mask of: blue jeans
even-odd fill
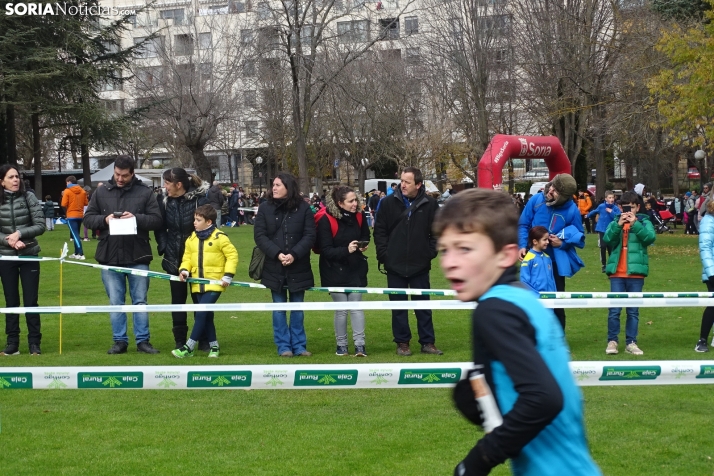
[[[190,338],[197,342],[205,337],[209,343],[217,340],[214,319],[214,311],[197,311],[195,314],[195,321]],[[192,293],[192,299],[195,304],[212,304],[216,303],[222,292],[213,291],[209,291],[204,293]]]
[[[644,282],[644,278],[610,278],[611,292],[615,293],[620,292],[642,292]],[[639,316],[639,309],[635,307],[627,307],[626,312],[627,317],[625,329],[626,341],[626,345],[637,341]],[[620,331],[620,320],[621,308],[609,308],[608,321],[608,341],[614,341],[618,342],[618,335]]]
[[[287,321],[287,315],[285,311],[273,311],[273,319],[274,341],[278,349],[278,354],[288,351],[292,351],[296,355],[306,351],[306,334],[304,328],[304,315],[303,311],[291,311],[289,327]],[[288,302],[288,292],[290,302],[304,302],[304,291],[296,292],[290,292],[286,289],[282,289],[281,292],[271,291],[273,302],[280,303],[284,303]]]
[[[74,255],[84,255],[82,246],[82,242],[80,236],[80,227],[82,223],[83,219],[79,218],[68,218],[67,222],[70,232],[74,246]]]
[[[133,305],[146,305],[149,285],[149,277],[137,276],[102,269],[101,276],[111,305],[125,305],[126,283],[128,279],[130,296]],[[144,342],[150,340],[149,327],[149,317],[147,312],[133,312],[133,327],[136,343]],[[127,315],[123,312],[110,312],[110,319],[114,341],[128,342],[127,331]],[[136,264],[134,265],[124,265],[123,267],[149,271],[149,264]]]

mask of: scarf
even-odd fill
[[[211,226],[203,230],[198,231],[198,230],[195,232],[197,237],[201,240],[205,240],[210,237],[213,232],[216,228],[215,224],[212,224]]]

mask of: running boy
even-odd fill
[[[622,211],[618,221],[613,221],[608,227],[603,237],[603,241],[613,251],[606,266],[606,272],[610,279],[611,292],[642,292],[645,278],[649,272],[647,247],[655,243],[656,235],[652,222],[646,214],[639,214],[641,203],[640,197],[633,191],[624,192],[621,199]],[[626,343],[625,352],[635,355],[643,355],[643,351],[638,347],[637,342],[639,315],[639,309],[635,307],[627,307],[626,312],[627,316],[625,330]],[[606,349],[606,354],[618,354],[618,335],[620,331],[620,320],[621,308],[610,308],[608,315],[608,343]]]
[[[507,195],[495,191],[478,188],[460,192],[447,201],[434,221],[434,231],[438,236],[442,270],[461,301],[479,301],[472,317],[473,356],[476,368],[481,368],[486,381],[494,391],[496,402],[502,416],[502,423],[484,436],[455,469],[454,474],[460,476],[488,475],[492,468],[511,458],[513,474],[529,476],[567,475],[588,476],[601,474],[591,457],[586,442],[582,412],[582,398],[568,365],[569,357],[563,331],[553,312],[544,308],[537,297],[518,282],[515,265],[519,257],[518,234],[518,216]],[[476,424],[483,424],[473,415],[482,412],[471,394],[469,410],[459,406]]]
[[[621,212],[620,208],[615,204],[615,196],[613,192],[609,190],[605,192],[605,202],[601,204],[587,215],[588,219],[592,218],[596,215],[599,215],[595,230],[599,234],[600,260],[601,258],[602,271],[604,274],[606,268],[607,260],[611,253],[611,251],[606,246],[603,240],[603,236],[609,224],[619,216]]]
[[[523,260],[520,269],[520,280],[536,292],[552,292],[556,291],[556,287],[553,272],[553,267],[551,258],[544,252],[549,244],[549,232],[544,226],[534,226],[529,232],[528,240],[530,245],[530,249]]]
[[[238,254],[236,249],[225,234],[216,228],[217,211],[210,205],[203,205],[196,208],[194,215],[194,226],[196,231],[186,240],[185,250],[178,274],[183,282],[190,276],[215,280],[221,280],[221,284],[191,284],[192,301],[196,304],[212,304],[218,301],[221,292],[230,285],[238,264]],[[208,357],[217,358],[220,352],[214,322],[214,313],[210,311],[200,311],[195,313],[195,322],[190,337],[184,346],[171,352],[177,358],[192,357],[198,340],[204,336],[209,340],[210,350]]]

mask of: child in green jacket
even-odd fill
[[[647,215],[638,213],[642,205],[640,197],[634,192],[627,191],[622,195],[621,202],[622,213],[617,221],[610,223],[602,239],[608,247],[613,250],[606,266],[606,273],[610,279],[611,292],[615,293],[634,292],[642,292],[645,278],[649,272],[647,248],[655,242],[656,234],[652,223]],[[626,312],[627,316],[625,330],[626,343],[625,352],[635,355],[643,355],[643,351],[638,347],[637,342],[639,315],[639,309],[635,307],[627,307]],[[620,331],[620,320],[621,308],[610,308],[608,316],[608,342],[605,354],[618,354],[618,335]]]

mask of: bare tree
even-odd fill
[[[518,27],[513,29],[516,46],[519,82],[525,88],[520,92],[527,97],[522,106],[533,116],[539,119],[541,130],[554,133],[560,140],[570,160],[573,172],[586,140],[592,140],[591,154],[599,169],[604,171],[604,155],[603,131],[606,105],[612,101],[610,82],[614,65],[621,51],[622,24],[618,4],[609,0],[514,0],[509,6],[518,20]],[[598,186],[604,187],[604,174],[598,174]]]
[[[240,33],[247,21],[245,15],[233,14],[226,5],[224,11],[208,7],[194,12],[188,9],[168,10],[178,12],[164,17],[169,26],[161,30],[156,30],[157,26],[149,26],[146,31],[155,34],[156,38],[145,45],[133,71],[138,107],[148,119],[172,131],[177,141],[190,151],[198,175],[205,180],[212,180],[214,165],[204,152],[208,143],[214,139],[219,126],[235,118],[236,104],[240,95],[236,79],[240,76],[246,50],[240,42]]]
[[[436,115],[432,118],[436,130],[441,129],[445,122],[450,122],[458,134],[451,139],[462,144],[463,154],[453,155],[453,165],[474,181],[477,163],[495,133],[512,133],[517,130],[515,108],[515,87],[512,30],[518,28],[511,13],[506,7],[506,2],[477,0],[426,0],[424,4],[428,13],[425,22],[427,26],[423,46],[429,53],[425,58],[429,69],[429,89],[435,96]]]
[[[379,17],[365,1],[358,0],[276,0],[272,2],[261,2],[257,4],[257,16],[262,33],[273,40],[265,41],[261,53],[266,60],[277,59],[280,67],[285,69],[290,79],[290,113],[292,121],[294,145],[301,191],[307,192],[309,187],[309,171],[307,141],[317,105],[327,89],[343,72],[346,67],[369,50],[397,22],[400,14],[410,7],[414,0],[405,0],[389,21],[378,23],[372,21]],[[376,35],[372,33],[374,23],[379,25]]]

